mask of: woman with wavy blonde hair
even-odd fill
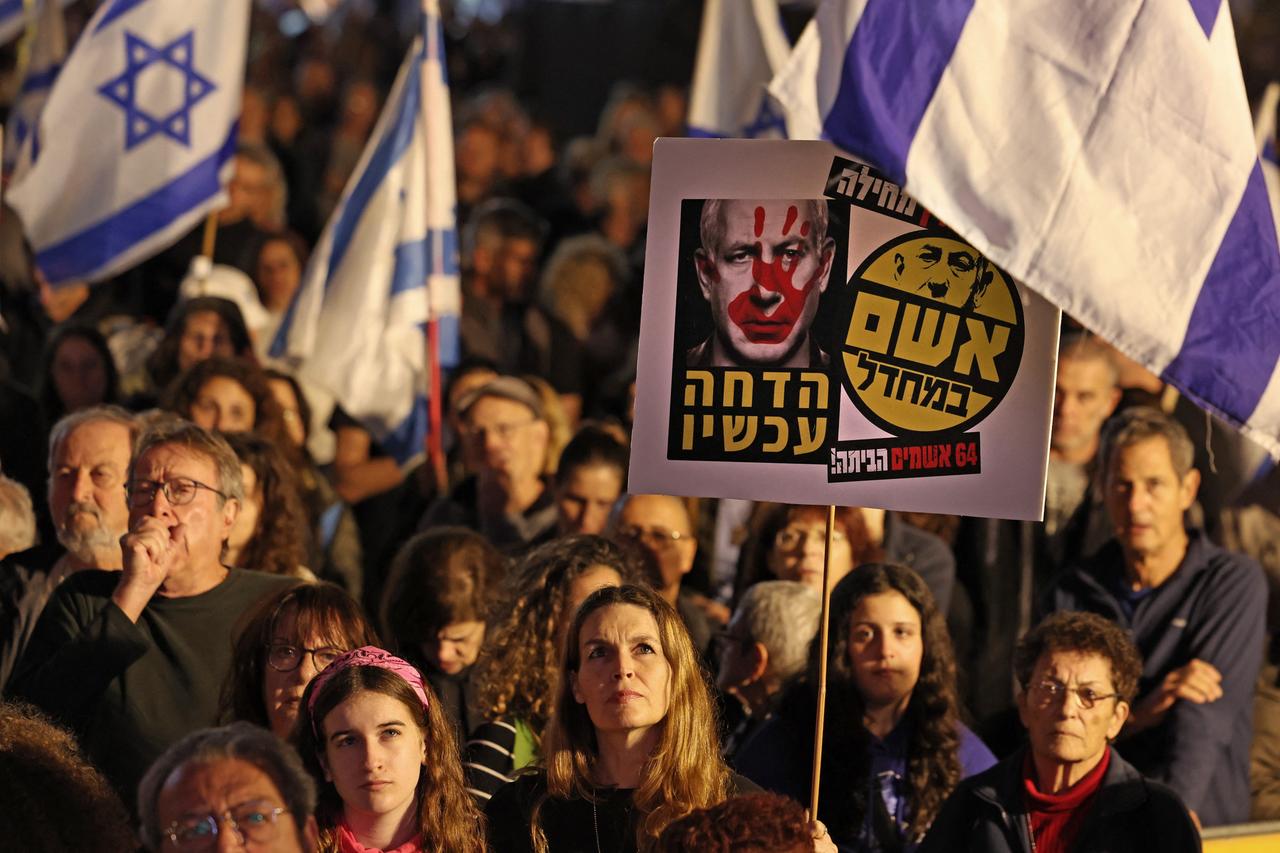
[[[648,851],[667,824],[695,809],[710,806],[754,786],[731,773],[719,756],[711,694],[677,611],[647,587],[605,587],[591,594],[578,610],[563,643],[561,673],[553,715],[543,739],[543,768],[502,788],[489,802],[490,848],[493,853],[582,851]]]
[[[515,772],[539,759],[542,738],[556,701],[560,666],[560,642],[581,603],[596,589],[635,581],[640,571],[637,558],[609,540],[593,535],[575,535],[553,540],[530,551],[517,566],[507,602],[496,610],[501,614],[491,630],[491,639],[482,650],[474,670],[474,681],[478,685],[477,704],[487,720],[472,731],[464,755],[468,789],[480,801],[488,800]],[[528,642],[531,637],[547,638],[545,642]]]

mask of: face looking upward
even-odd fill
[[[644,735],[665,718],[670,700],[671,669],[662,646],[655,618],[647,609],[630,604],[614,604],[598,608],[583,623],[578,637],[579,669],[569,674],[574,700],[584,705],[597,732]]]
[[[922,624],[920,614],[907,598],[896,590],[864,596],[857,604],[850,619],[848,655],[855,683],[868,709],[895,707],[904,711],[919,678],[924,650]]]
[[[322,724],[325,742],[323,765],[326,779],[333,784],[344,805],[344,811],[371,817],[402,816],[415,806],[418,780],[426,759],[425,737],[416,720],[421,714],[393,696],[367,690],[353,695],[329,712]]]
[[[834,239],[816,233],[811,202],[782,200],[755,201],[725,200],[720,207],[722,230],[718,246],[703,246],[694,257],[702,293],[711,308],[717,345],[732,363],[747,365],[780,365],[796,356],[808,365],[808,354],[801,352],[817,309],[820,295],[826,289],[834,254]]]

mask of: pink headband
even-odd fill
[[[372,646],[365,646],[347,652],[338,657],[313,679],[308,706],[308,710],[313,716],[317,699],[326,684],[338,673],[353,666],[371,666],[390,671],[401,677],[410,686],[421,702],[424,709],[429,708],[429,699],[420,672],[406,661],[382,649]],[[319,721],[312,718],[313,725],[318,730]]]

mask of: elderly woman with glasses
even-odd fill
[[[359,604],[340,588],[330,583],[307,583],[294,586],[266,599],[253,611],[236,639],[232,667],[223,688],[222,715],[225,719],[246,721],[268,728],[280,738],[289,738],[305,688],[313,677],[345,652],[365,645],[379,645],[375,631],[365,620]]]
[[[1137,650],[1125,629],[1093,613],[1061,612],[1050,616],[1019,642],[1013,661],[1020,688],[1017,705],[1030,745],[985,772],[963,782],[946,802],[920,848],[920,853],[1004,853],[1066,853],[1070,851],[1153,851],[1187,853],[1201,850],[1199,834],[1189,811],[1174,791],[1142,776],[1110,746],[1126,722],[1143,667]]]

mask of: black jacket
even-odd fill
[[[1101,787],[1090,800],[1089,810],[1071,853],[1197,853],[1201,850],[1200,837],[1184,804],[1170,788],[1143,777],[1113,750]],[[918,853],[1033,853],[1023,783],[1024,751],[1020,751],[985,772],[963,781],[947,800],[920,847]]]

